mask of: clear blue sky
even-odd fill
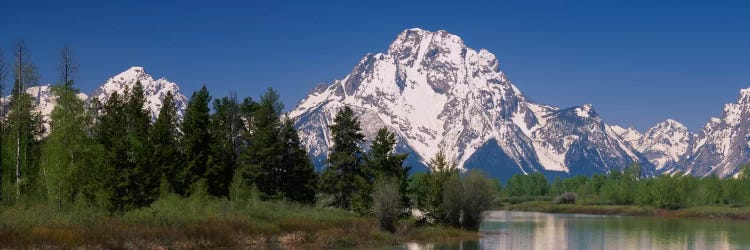
[[[4,1],[0,6],[0,46],[6,53],[7,61],[15,38],[24,38],[30,46],[33,60],[41,70],[43,82],[54,81],[58,49],[66,42],[71,43],[80,66],[79,89],[90,92],[109,77],[134,65],[141,65],[155,77],[165,77],[178,83],[187,95],[205,83],[214,96],[224,96],[234,89],[240,97],[257,96],[269,85],[279,91],[289,110],[317,84],[343,78],[367,52],[383,52],[399,32],[406,28],[419,27],[431,30],[444,29],[462,37],[468,46],[476,49],[485,48],[499,56],[501,68],[526,95],[538,102],[566,107],[590,102],[607,122],[644,129],[666,118],[673,118],[686,124],[694,131],[699,130],[710,117],[719,115],[724,103],[735,101],[740,88],[750,87],[750,6],[740,3],[705,1],[520,1],[455,2],[404,3],[400,1],[330,1],[325,3],[274,1],[200,1],[165,1],[157,5],[146,1],[94,1],[90,3],[71,1]]]

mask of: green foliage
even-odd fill
[[[359,186],[359,192],[355,195],[354,200],[355,205],[354,208],[359,214],[366,214],[370,213],[372,198],[373,186],[377,179],[392,178],[398,180],[399,192],[402,196],[401,199],[402,206],[407,207],[409,202],[407,195],[408,183],[408,175],[411,168],[403,165],[407,155],[394,152],[396,144],[395,134],[391,132],[386,128],[380,128],[371,145],[370,150],[365,156],[362,167],[363,181]]]
[[[204,86],[198,91],[193,93],[188,103],[181,126],[181,130],[183,134],[182,141],[182,150],[185,156],[186,166],[180,174],[180,186],[175,190],[181,194],[189,194],[189,190],[190,186],[197,182],[206,178],[206,170],[208,166],[208,161],[211,154],[210,146],[212,145],[211,135],[209,129],[210,124],[209,103],[211,98],[206,87]]]
[[[461,226],[462,215],[464,204],[469,201],[465,197],[463,184],[458,175],[454,175],[445,182],[443,189],[443,197],[440,205],[442,210],[443,216],[441,219],[442,222],[450,226],[460,228]]]
[[[482,218],[482,213],[487,210],[491,209],[496,204],[496,200],[498,196],[496,182],[480,172],[472,170],[462,177],[455,176],[449,179],[445,184],[442,203],[441,206],[443,210],[444,216],[442,221],[448,225],[474,231],[478,231]]]
[[[379,179],[374,183],[373,202],[373,209],[375,217],[377,218],[381,229],[391,232],[395,232],[394,223],[403,210],[400,191],[401,181],[395,178],[389,177],[387,178]]]
[[[174,93],[168,92],[163,100],[160,112],[153,126],[149,132],[149,144],[147,145],[148,161],[152,167],[157,169],[154,174],[164,180],[162,184],[167,186],[160,188],[174,192],[182,189],[180,179],[180,175],[183,171],[184,164],[183,160],[184,156],[180,150],[178,143],[181,135],[178,130],[177,109],[174,102]]]
[[[88,203],[106,202],[109,197],[105,177],[113,173],[107,171],[103,158],[105,151],[103,147],[88,134],[92,125],[93,117],[85,110],[84,103],[76,94],[70,86],[63,85],[54,87],[54,92],[59,96],[57,104],[51,114],[51,119],[50,123],[51,131],[42,149],[42,172],[50,206],[60,209],[78,200],[84,201]]]
[[[483,218],[483,212],[493,208],[496,204],[498,195],[497,190],[498,190],[496,182],[481,172],[472,170],[461,179],[463,191],[462,196],[464,200],[462,208],[462,227],[468,230],[477,231]]]
[[[265,199],[281,198],[293,201],[310,204],[315,202],[317,182],[317,174],[300,140],[297,131],[294,127],[294,121],[286,117],[282,119],[281,114],[283,107],[278,94],[275,90],[269,88],[260,99],[259,103],[253,105],[251,124],[252,132],[248,137],[249,144],[240,156],[239,165],[244,182],[252,182],[263,194]]]
[[[25,92],[18,92],[19,85],[17,78],[13,93],[8,103],[7,123],[2,143],[4,147],[0,169],[0,178],[3,182],[0,186],[4,193],[2,197],[4,202],[9,203],[18,202],[21,198],[36,199],[44,199],[45,194],[40,172],[41,162],[39,157],[44,133],[42,117],[38,112],[34,111],[33,98]]]
[[[750,169],[750,165],[743,166],[736,178],[727,178],[721,179],[715,176],[700,178],[693,176],[676,173],[669,175],[662,175],[651,178],[641,178],[640,166],[635,165],[620,171],[613,171],[607,175],[595,174],[590,178],[583,176],[578,176],[553,182],[550,186],[550,195],[554,195],[561,190],[578,194],[576,199],[588,204],[628,205],[637,204],[643,206],[671,209],[679,209],[708,206],[725,206],[738,207],[750,205],[750,179],[744,173]],[[503,192],[507,200],[512,201],[531,196],[540,196],[537,194],[531,195],[532,188],[528,188],[531,177],[518,175],[512,177]]]
[[[268,89],[265,94],[261,97],[252,115],[252,124],[253,132],[249,137],[250,143],[241,156],[241,167],[247,169],[245,172],[252,175],[248,177],[256,184],[260,191],[264,193],[267,198],[279,198],[282,196],[281,183],[282,177],[279,154],[282,145],[279,137],[280,117],[283,106],[280,101],[278,93],[272,89]]]
[[[96,131],[97,140],[107,151],[104,158],[108,165],[103,169],[112,174],[105,177],[106,186],[113,189],[110,199],[112,210],[123,211],[132,208],[146,206],[158,198],[161,173],[159,168],[152,167],[149,156],[149,131],[151,127],[149,110],[144,109],[145,99],[143,88],[140,82],[136,82],[132,90],[126,89],[122,97],[117,93],[113,93],[104,107],[103,113],[98,119]]]
[[[542,196],[547,195],[549,188],[546,179],[543,174],[539,173],[534,173],[527,175],[514,175],[509,179],[507,184],[503,191],[505,196]]]
[[[360,124],[358,118],[354,116],[353,110],[346,105],[336,115],[334,119],[334,124],[330,126],[330,132],[333,142],[328,157],[326,167],[322,175],[321,184],[321,191],[333,197],[332,205],[338,208],[351,209],[354,195],[360,191],[359,188],[365,180],[362,173],[363,153],[360,146],[364,141],[365,137],[361,132]]]
[[[294,127],[294,120],[287,117],[283,120],[279,137],[280,137],[281,146],[279,154],[280,156],[280,164],[282,171],[281,192],[286,199],[297,202],[307,204],[312,204],[315,202],[318,180],[318,176],[312,163],[305,149],[300,140],[298,132]]]
[[[215,196],[227,196],[229,192],[229,186],[234,174],[240,147],[239,139],[244,130],[240,105],[234,97],[225,97],[223,98],[214,100],[213,107],[214,112],[211,116],[211,124],[210,131],[212,144],[210,146],[210,154],[206,171],[206,178],[208,182],[208,189],[209,193]]]
[[[443,206],[444,193],[447,183],[453,179],[458,178],[459,172],[456,161],[450,160],[442,147],[428,163],[431,170],[423,175],[415,175],[413,183],[414,191],[417,198],[417,207],[426,214],[426,216],[437,222],[444,222],[446,215]]]

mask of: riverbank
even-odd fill
[[[479,233],[444,227],[416,227],[414,221],[409,219],[398,221],[397,232],[392,234],[379,230],[376,219],[356,216],[343,210],[305,206],[281,202],[265,202],[261,201],[231,202],[223,199],[171,197],[155,202],[152,206],[117,215],[109,215],[85,206],[76,206],[61,212],[42,206],[32,206],[18,205],[10,207],[0,207],[0,248],[125,248],[148,249],[247,247],[252,248],[355,248],[397,245],[408,242],[419,242],[454,241],[478,239]]]
[[[505,204],[499,209],[514,211],[528,211],[554,213],[583,214],[612,215],[651,216],[669,218],[700,218],[711,219],[750,220],[750,207],[724,207],[718,206],[700,207],[696,207],[672,210],[644,206],[630,205],[596,205],[574,204],[556,204],[550,201],[528,201],[515,204]]]

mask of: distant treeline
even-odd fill
[[[573,193],[578,202],[589,204],[638,205],[674,209],[702,206],[730,206],[737,207],[750,205],[750,179],[746,173],[750,173],[750,166],[744,166],[736,178],[720,178],[716,176],[711,176],[702,178],[678,173],[671,175],[662,175],[652,178],[641,178],[641,168],[637,165],[633,165],[622,171],[613,171],[608,174],[595,174],[590,177],[580,176],[564,179],[557,178],[550,183],[542,174],[536,173],[528,175],[515,175],[510,178],[502,191],[505,200],[513,203],[520,202],[538,197],[557,197],[559,202],[565,193]]]

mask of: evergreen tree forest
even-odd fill
[[[0,129],[0,204],[10,206],[15,204],[42,203],[59,210],[69,209],[75,204],[82,203],[110,213],[119,213],[148,206],[166,195],[188,196],[195,193],[204,193],[217,198],[229,198],[231,193],[259,189],[263,199],[276,199],[307,204],[315,204],[318,188],[318,175],[307,154],[293,125],[295,121],[282,114],[283,106],[275,90],[270,89],[256,101],[249,97],[239,102],[235,94],[214,99],[205,86],[193,93],[180,120],[173,93],[167,93],[156,119],[152,120],[146,102],[143,87],[139,81],[120,92],[112,93],[106,102],[80,99],[75,80],[78,66],[73,60],[71,47],[67,45],[61,50],[58,81],[54,84],[52,91],[57,98],[55,107],[47,121],[36,109],[33,98],[24,90],[38,84],[39,76],[24,42],[20,40],[16,43],[11,66],[4,60],[0,61],[0,84],[4,88],[6,79],[11,79],[13,83],[9,98],[3,99]]]
[[[295,121],[284,114],[284,106],[277,91],[270,87],[256,99],[249,97],[240,100],[234,93],[223,97],[213,97],[206,85],[192,93],[180,118],[174,93],[166,93],[156,119],[151,118],[142,82],[136,82],[121,91],[112,93],[105,102],[96,99],[82,100],[76,79],[78,69],[69,44],[61,49],[57,82],[51,87],[57,103],[48,118],[36,110],[34,99],[24,90],[38,84],[39,75],[25,43],[19,39],[11,66],[0,60],[0,80],[13,82],[9,98],[3,99],[0,123],[0,207],[39,205],[58,211],[66,211],[83,206],[112,215],[124,214],[151,206],[161,199],[200,196],[229,200],[255,199],[288,202],[308,206],[334,207],[359,216],[389,215],[384,227],[392,231],[394,218],[404,218],[414,205],[409,184],[411,167],[404,165],[407,155],[396,152],[396,134],[386,128],[380,129],[371,142],[366,141],[357,116],[351,108],[344,106],[338,113],[329,129],[333,142],[327,162],[322,171],[316,170],[294,126]]]

